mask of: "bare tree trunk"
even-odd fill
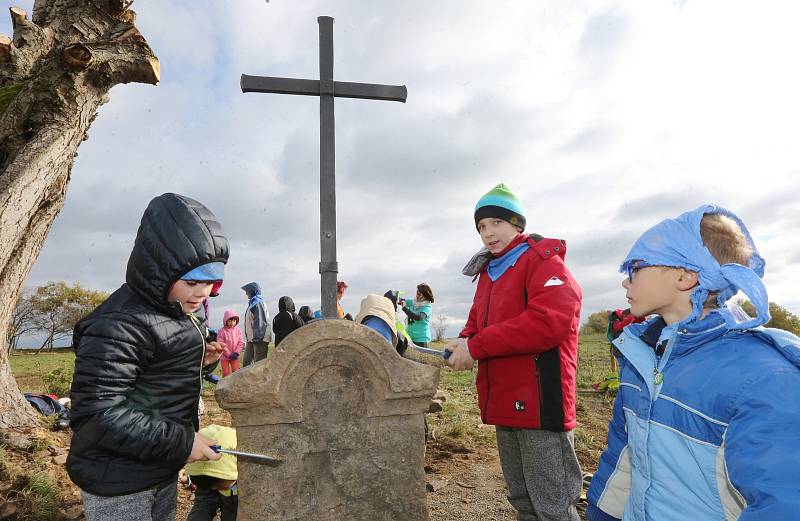
[[[135,26],[135,12],[128,10],[131,0],[35,0],[31,21],[20,8],[10,8],[14,31],[13,38],[0,35],[0,293],[3,297],[0,307],[0,428],[35,426],[36,418],[21,393],[8,365],[7,324],[19,296],[22,284],[39,254],[52,223],[63,205],[71,170],[78,146],[83,141],[100,105],[106,102],[109,89],[116,84],[134,82],[157,84],[159,80],[159,62]]]
[[[52,346],[52,331],[46,338],[41,345],[34,354],[37,355],[39,354],[49,346]],[[52,348],[49,350],[52,351]]]

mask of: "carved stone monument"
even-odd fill
[[[219,404],[230,412],[238,436],[238,450],[271,455],[284,461],[279,467],[272,467],[239,457],[239,521],[294,520],[337,521],[362,520],[420,521],[429,519],[426,503],[424,464],[425,447],[423,417],[436,390],[440,369],[401,358],[383,338],[371,329],[346,320],[320,320],[300,328],[289,335],[269,357],[222,380],[216,393]]]

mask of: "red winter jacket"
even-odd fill
[[[527,239],[530,246],[502,276],[492,283],[485,268],[481,273],[467,322],[459,336],[468,338],[468,347],[472,357],[478,361],[477,387],[481,416],[484,423],[509,427],[542,429],[558,432],[572,430],[576,424],[576,396],[575,385],[578,347],[578,336],[582,291],[564,263],[565,241],[521,234],[505,249],[503,254]]]

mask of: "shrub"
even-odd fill
[[[37,368],[46,388],[46,393],[53,394],[59,397],[68,396],[70,391],[73,375],[73,369],[68,363],[64,362],[61,367],[57,367],[48,372],[41,368],[41,365],[37,365]]]
[[[579,331],[581,335],[605,333],[608,325],[608,319],[609,311],[604,310],[593,313],[589,315]]]

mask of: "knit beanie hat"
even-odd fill
[[[508,222],[524,230],[526,223],[522,206],[518,198],[505,184],[501,183],[494,187],[480,198],[475,207],[474,218],[476,226],[481,219],[489,217],[499,218]]]

